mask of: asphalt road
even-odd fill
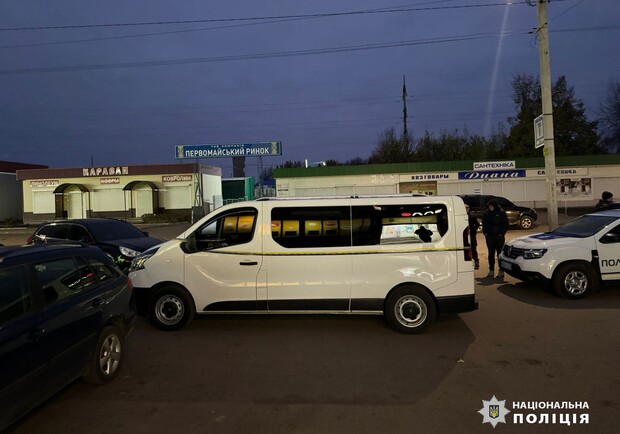
[[[47,433],[389,433],[488,433],[496,431],[477,411],[494,396],[508,404],[507,424],[498,423],[496,432],[517,433],[575,432],[616,433],[620,415],[620,285],[610,286],[580,301],[562,300],[543,287],[520,283],[509,277],[502,281],[486,278],[486,249],[481,245],[482,268],[476,274],[479,311],[441,318],[422,335],[402,335],[390,330],[382,317],[342,316],[241,316],[198,318],[181,332],[159,332],[142,319],[126,343],[126,360],[118,377],[108,385],[92,386],[78,380],[9,430],[16,434]],[[512,402],[588,402],[589,409],[576,411],[589,414],[589,425],[513,424],[512,413],[559,414],[576,412],[567,410],[514,410]],[[184,229],[177,227],[150,227],[151,235],[168,239]],[[524,232],[510,231],[509,239]]]

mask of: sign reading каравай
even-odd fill
[[[235,157],[249,157],[272,156],[282,155],[282,143],[279,141],[271,142],[246,143],[226,144],[209,144],[187,145],[177,145],[175,152],[176,159],[220,158]]]

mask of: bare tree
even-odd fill
[[[604,100],[600,103],[599,112],[599,126],[601,131],[602,145],[612,153],[616,153],[620,151],[620,82],[615,81],[609,84]]]

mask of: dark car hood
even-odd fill
[[[139,238],[134,238],[114,240],[104,241],[99,242],[100,245],[105,245],[118,247],[123,246],[137,251],[142,252],[153,246],[157,245],[162,243],[164,241],[155,238],[147,237],[141,237]]]

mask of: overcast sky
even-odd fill
[[[402,132],[402,77],[407,76],[409,128],[414,135],[466,127],[473,133],[487,134],[515,112],[511,97],[511,78],[518,73],[539,73],[538,49],[531,31],[536,25],[536,9],[519,0],[315,0],[311,2],[284,0],[175,1],[153,0],[110,0],[103,2],[76,0],[3,0],[0,5],[0,160],[45,164],[54,167],[89,167],[92,156],[95,166],[174,163],[175,144],[228,143],[282,140],[283,157],[264,157],[264,166],[276,165],[288,160],[342,160],[369,156],[381,131],[392,126]],[[553,0],[549,5],[552,76],[566,75],[592,120],[611,80],[620,81],[620,2],[616,0]],[[225,176],[231,176],[230,160],[205,161],[223,167]],[[246,159],[249,175],[256,173],[257,159]]]

